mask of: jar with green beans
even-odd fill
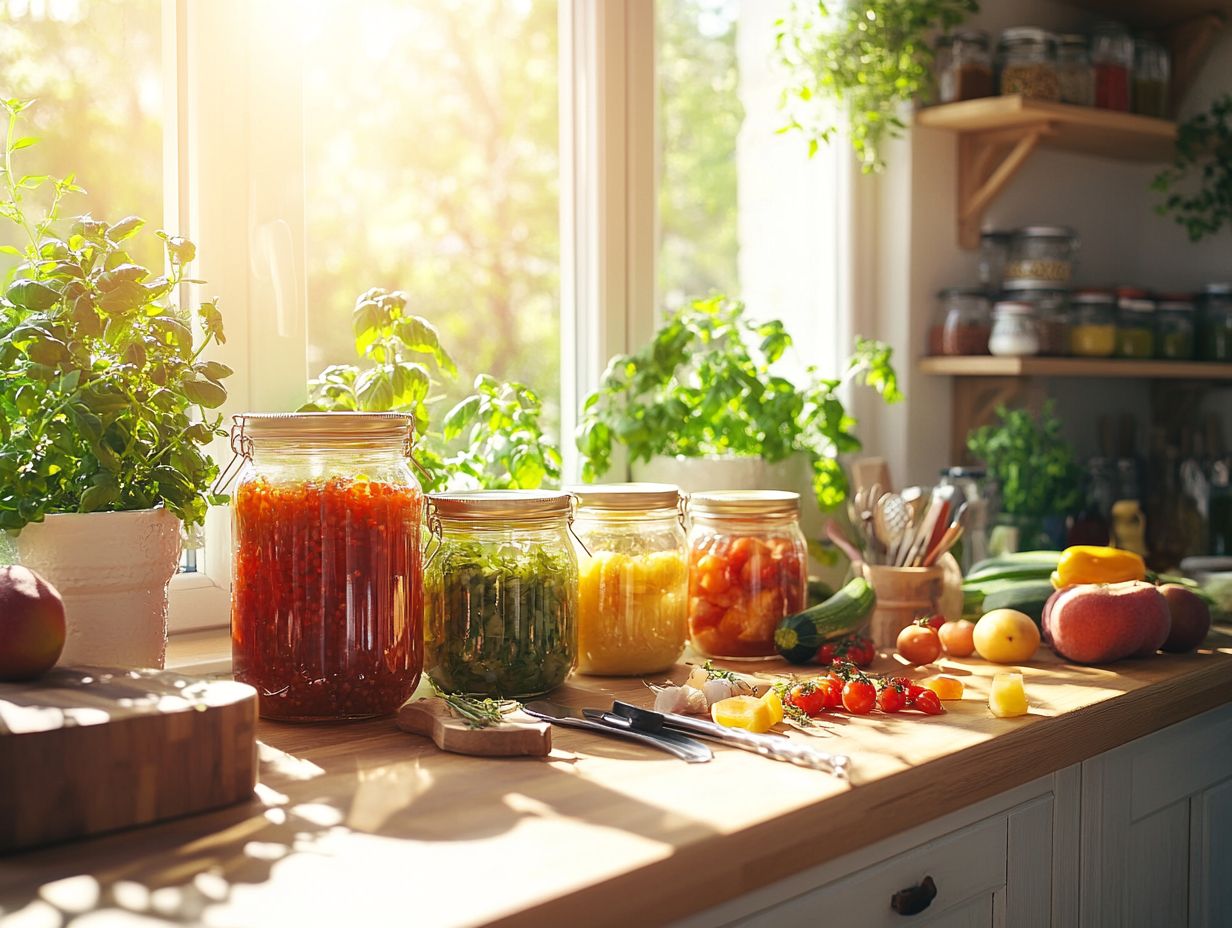
[[[508,490],[434,494],[428,498],[428,524],[433,535],[424,574],[425,670],[442,690],[521,700],[543,694],[562,684],[577,661],[578,562],[569,533],[573,498],[568,493]]]

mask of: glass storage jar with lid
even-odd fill
[[[1034,308],[1039,344],[1038,354],[1046,356],[1063,356],[1069,354],[1069,295],[1067,290],[1059,289],[1017,286],[1021,282],[1014,282],[1006,287],[1005,299],[1027,302]]]
[[[994,94],[992,65],[988,33],[981,30],[965,30],[948,37],[948,43],[943,56],[939,48],[938,65],[939,100],[944,103],[988,97]]]
[[[1116,356],[1124,358],[1147,359],[1155,356],[1155,325],[1156,307],[1146,290],[1124,287],[1117,289],[1117,345]]]
[[[398,413],[334,413],[250,414],[235,417],[231,446],[244,461],[233,497],[232,646],[235,678],[257,688],[262,717],[287,720],[320,720],[371,717],[393,713],[415,689],[422,671],[421,490],[408,464],[414,418]]]
[[[1202,301],[1201,326],[1201,357],[1205,360],[1221,362],[1232,362],[1232,283],[1210,283],[1205,286]]]
[[[578,672],[603,675],[641,675],[667,670],[680,657],[687,639],[688,557],[681,495],[677,487],[668,484],[634,483],[569,487],[579,502],[573,530],[585,548],[579,553]]]
[[[569,534],[574,497],[561,491],[491,490],[431,494],[427,503],[428,526],[432,534],[424,570],[424,623],[425,669],[435,684],[444,690],[507,699],[522,699],[544,694],[562,683],[577,663],[578,564]]]
[[[757,658],[775,655],[774,633],[780,619],[803,609],[806,591],[807,547],[799,522],[799,493],[764,490],[760,491],[714,491],[693,494],[688,502],[690,562],[689,632],[694,647],[705,656],[725,658]]]
[[[1058,226],[1029,226],[1016,231],[1012,237],[1005,272],[1005,286],[1048,288],[1066,287],[1071,279],[1074,256],[1078,246],[1077,236],[1071,228]]]
[[[1026,98],[1047,101],[1059,101],[1060,87],[1056,67],[1056,49],[1054,37],[1045,30],[1033,27],[1016,27],[1003,31],[999,48],[1000,70],[1000,91],[1001,95],[1020,94]]]
[[[956,287],[943,290],[938,295],[943,316],[940,335],[939,354],[948,355],[985,355],[989,353],[988,341],[991,331],[991,316],[989,299],[981,289]]]
[[[1195,318],[1193,298],[1191,294],[1180,293],[1176,294],[1161,294],[1158,299],[1156,324],[1157,332],[1157,353],[1160,358],[1175,360],[1190,360],[1194,359],[1195,341]]]
[[[1036,316],[1033,306],[1027,302],[1009,301],[995,303],[993,327],[989,343],[991,354],[999,356],[1029,356],[1038,354],[1040,347]]]
[[[1100,22],[1093,29],[1091,54],[1095,84],[1095,106],[1120,111],[1130,111],[1131,75],[1134,63],[1134,40],[1125,25],[1113,22]]]
[[[980,282],[987,294],[995,294],[1002,289],[1005,269],[1012,232],[990,229],[985,229],[981,232],[978,261],[978,274]]]
[[[1094,102],[1094,75],[1088,52],[1088,41],[1086,35],[1076,34],[1064,34],[1058,38],[1057,67],[1061,102],[1077,105],[1091,106]]]
[[[1076,290],[1071,296],[1071,319],[1069,342],[1071,354],[1084,357],[1109,357],[1115,353],[1117,342],[1116,297],[1111,291],[1097,289]]]
[[[1158,118],[1165,118],[1168,106],[1170,63],[1167,50],[1157,42],[1141,38],[1135,41],[1134,67],[1132,87],[1133,112]]]

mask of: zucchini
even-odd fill
[[[1061,552],[1057,551],[1032,551],[986,559],[975,564],[968,573],[965,579],[966,583],[978,583],[1001,580],[1024,580],[1047,579],[1057,567]]]
[[[871,586],[864,578],[856,578],[820,604],[783,618],[779,622],[774,635],[776,650],[791,663],[804,664],[812,661],[823,643],[852,634],[860,628],[875,605],[875,596]]]
[[[977,608],[980,615],[996,609],[1008,608],[1023,612],[1039,625],[1044,605],[1055,589],[1049,580],[1026,580],[1028,581],[1007,582],[1002,585],[991,585],[983,591],[983,599]],[[967,606],[966,591],[964,591],[964,612]]]

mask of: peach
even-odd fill
[[[1151,655],[1167,638],[1171,623],[1166,601],[1153,585],[1139,580],[1111,584],[1080,584],[1061,592],[1049,612],[1049,626],[1054,650],[1061,656],[1077,663],[1094,664],[1110,662],[1131,656]]]
[[[1167,638],[1162,645],[1162,650],[1173,653],[1182,653],[1195,649],[1205,640],[1211,625],[1210,607],[1203,598],[1187,587],[1177,584],[1165,584],[1159,587],[1159,591],[1166,601],[1171,619],[1171,627]]]
[[[974,648],[981,658],[996,663],[1015,663],[1030,660],[1040,645],[1040,632],[1032,619],[1021,611],[1010,609],[995,609],[982,616],[976,624],[973,633]]]
[[[66,631],[64,606],[59,593],[39,575],[26,567],[14,565],[0,567],[0,680],[12,681],[33,679],[51,668],[57,661],[65,643]]]

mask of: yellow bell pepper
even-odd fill
[[[1057,568],[1051,578],[1054,587],[1058,589],[1071,585],[1097,583],[1104,584],[1146,579],[1146,567],[1142,558],[1132,551],[1102,546],[1077,545],[1067,548],[1060,556]]]

